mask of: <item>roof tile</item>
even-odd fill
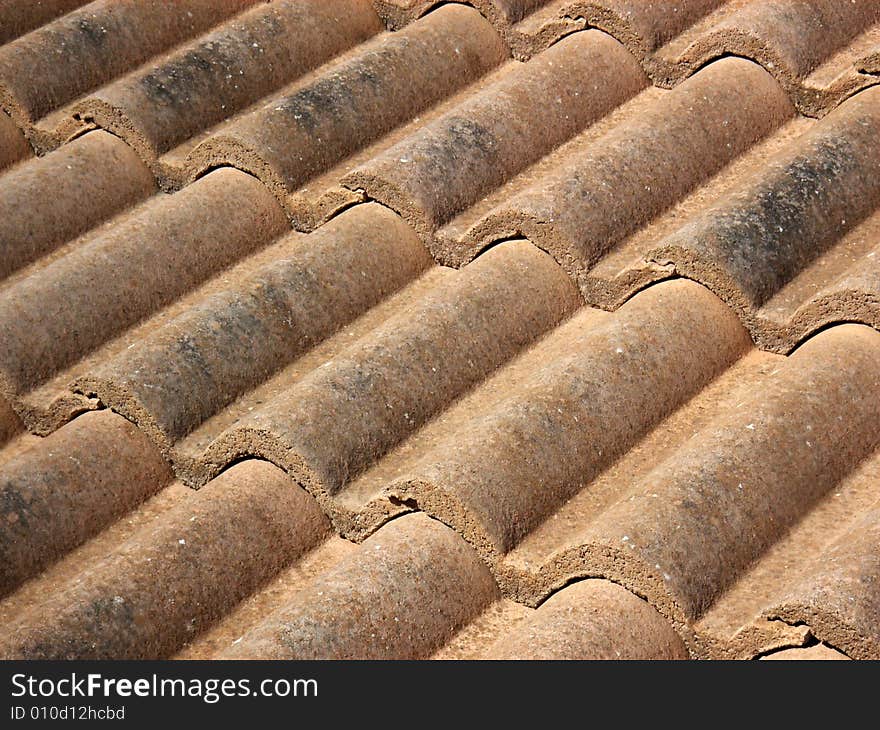
[[[556,593],[540,606],[534,614],[487,650],[485,657],[493,659],[546,660],[575,659],[684,659],[688,656],[685,646],[666,620],[647,603],[620,586],[604,580],[582,580]]]
[[[451,529],[422,515],[408,515],[392,521],[363,543],[358,551],[314,580],[286,606],[267,617],[238,642],[220,655],[225,658],[324,659],[410,659],[427,657],[465,623],[475,617],[497,597],[497,586],[475,552]]]
[[[285,219],[272,195],[253,178],[236,170],[219,170],[174,195],[154,197],[110,229],[84,241],[67,254],[6,288],[0,307],[0,331],[7,346],[0,357],[0,379],[9,397],[23,395],[119,332],[172,301],[210,275],[272,240],[285,229]],[[25,415],[32,428],[51,428],[53,404],[44,403]],[[239,206],[232,208],[227,203],[229,194],[236,198]]]
[[[511,64],[500,77],[483,86],[480,93],[463,101],[439,119],[422,126],[418,131],[345,176],[341,182],[349,187],[364,190],[371,199],[378,200],[398,211],[428,239],[438,228],[491,191],[641,90],[648,82],[634,58],[623,47],[605,34],[591,32],[572,35],[525,64]]]
[[[55,20],[0,48],[0,100],[12,116],[31,133],[35,131],[32,125],[44,116],[80,95],[145,61],[153,55],[227,18],[257,0],[179,0],[161,14],[137,0],[96,0]],[[36,136],[37,147],[46,145]]]
[[[269,4],[262,3],[153,63],[143,66],[112,83],[97,90],[72,106],[69,112],[71,119],[59,125],[59,137],[69,136],[77,126],[96,124],[121,136],[149,162],[212,125],[224,120],[258,100],[381,30],[381,25],[368,0],[353,2],[306,0],[286,0]]]
[[[142,433],[120,416],[106,411],[81,417],[47,437],[45,441],[4,463],[0,480],[4,529],[0,538],[3,569],[0,581],[0,595],[4,595],[63,555],[125,514],[170,481],[170,470]]]
[[[249,171],[261,179],[282,201],[328,167],[334,165],[501,63],[505,52],[491,26],[476,11],[457,5],[446,5],[396,34],[383,34],[316,77],[301,84],[277,100],[238,119],[197,146],[188,158],[195,175],[224,163]]]
[[[276,574],[279,569],[317,544],[327,532],[328,524],[317,504],[278,470],[264,462],[250,461],[233,467],[210,486],[163,513],[160,518],[146,524],[108,556],[92,566],[87,576],[53,595],[21,618],[18,628],[6,636],[0,651],[6,657],[57,659],[74,657],[103,658],[141,658],[166,656]],[[101,637],[94,635],[99,625]]]
[[[26,265],[56,250],[63,244],[145,199],[155,192],[154,178],[129,147],[111,134],[96,130],[81,137],[51,154],[10,170],[4,177],[0,192],[0,237],[6,244],[0,252],[0,280]]]
[[[880,655],[878,569],[880,246],[876,107],[880,12],[874,3],[686,1],[669,6],[626,0],[479,0],[470,6],[417,1],[182,3],[160,18],[133,2],[43,3],[30,9],[15,0],[0,11],[9,41],[0,48],[0,338],[0,484],[9,514],[0,521],[0,551],[5,551],[0,622],[15,628],[0,643],[4,656],[197,657],[755,657]]]

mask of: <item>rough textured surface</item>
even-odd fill
[[[366,143],[373,141],[502,62],[504,50],[497,36],[477,12],[460,5],[446,5],[399,33],[381,36],[347,59],[278,100],[239,119],[200,144],[190,155],[190,165],[199,173],[221,164],[231,164],[256,175],[283,201],[321,171],[345,159]]]
[[[233,287],[214,294],[100,367],[97,373],[79,378],[76,387],[137,422],[165,449],[236,398],[411,281],[431,262],[411,231],[395,215],[376,205],[367,205],[342,214],[305,240],[296,234],[290,235],[282,253]]]
[[[31,151],[26,139],[7,114],[0,112],[0,170],[28,156]]]
[[[84,416],[54,433],[43,442],[14,456],[0,466],[0,493],[2,500],[0,526],[0,595],[7,594],[20,583],[48,566],[51,562],[124,515],[170,480],[170,470],[144,436],[127,421],[109,412]]]
[[[7,0],[0,7],[0,43],[6,43],[46,23],[63,14],[86,4],[87,0]]]
[[[24,617],[8,632],[0,644],[0,656],[34,659],[107,658],[163,658],[201,631],[282,568],[317,544],[327,532],[328,523],[314,501],[278,470],[263,462],[244,462],[229,470],[206,490],[168,510],[159,519],[145,525],[115,551],[92,567],[82,579],[52,596]]]
[[[92,88],[145,61],[151,56],[205,30],[256,0],[179,0],[162,13],[157,13],[139,0],[96,0],[0,48],[0,103],[11,116],[28,129],[35,144],[45,146],[32,125],[42,117]]]
[[[96,131],[79,138],[55,152],[28,164],[18,166],[0,178],[0,240],[4,241],[0,254],[0,279],[38,258],[51,252],[73,238],[150,196],[155,190],[153,178],[127,145],[106,132]]]
[[[790,623],[807,623],[817,637],[846,652],[848,656],[858,659],[876,657],[880,652],[880,564],[880,508],[876,507],[855,520],[851,527],[828,548],[803,582],[792,590],[779,605],[769,611],[771,618],[780,618]]]
[[[484,656],[489,659],[562,660],[682,659],[687,658],[687,652],[681,640],[664,618],[645,602],[620,586],[606,581],[585,580],[564,588],[542,604],[532,616],[490,648]]]
[[[210,448],[206,459],[220,467],[246,455],[262,456],[285,468],[331,510],[338,509],[337,527],[347,533],[374,529],[376,519],[369,509],[362,515],[335,500],[352,480],[452,402],[573,311],[578,301],[573,287],[548,256],[524,242],[511,242],[494,248],[444,286],[438,286],[424,298],[365,337],[221,436]],[[368,500],[374,495],[362,495],[355,503]]]
[[[455,107],[453,111],[431,123],[342,179],[349,188],[362,189],[368,196],[394,208],[427,237],[449,219],[639,91],[648,82],[634,59],[621,45],[602,33],[581,33],[564,40],[527,64],[516,64],[480,94]]]
[[[9,503],[1,522],[0,654],[21,657],[703,658],[880,657],[877,547],[880,497],[880,174],[878,105],[880,6],[872,2],[713,1],[560,0],[180,2],[161,17],[133,1],[11,3],[0,10],[0,485]]]
[[[255,179],[235,170],[219,170],[172,196],[158,196],[132,211],[125,219],[85,240],[63,256],[3,289],[0,301],[0,334],[5,344],[0,360],[0,385],[8,397],[22,395],[121,331],[193,287],[206,277],[265,244],[284,230],[285,220],[274,199]],[[228,205],[229,194],[238,201],[235,209]],[[39,414],[24,414],[38,425]]]
[[[648,289],[611,316],[591,327],[589,309],[582,314],[584,325],[575,319],[557,333],[562,345],[554,358],[534,370],[530,378],[489,412],[475,412],[469,424],[455,432],[454,442],[441,443],[422,457],[419,464],[387,488],[396,500],[413,503],[465,534],[494,564],[544,518],[631,447],[646,431],[732,363],[748,347],[745,332],[724,305],[695,284],[675,281]],[[504,454],[503,458],[487,462],[486,453]]]
[[[654,83],[668,89],[712,61],[727,56],[746,57],[761,64],[780,81],[801,111],[814,116],[826,113],[843,99],[862,88],[876,83],[878,33],[880,29],[880,8],[871,0],[813,0],[806,2],[784,0],[678,0],[673,4],[635,0],[474,0],[468,4],[478,8],[504,38],[515,57],[525,61],[570,34],[589,28],[598,28],[619,40],[641,63]],[[436,5],[432,0],[374,0],[377,10],[389,26],[399,29]]]
[[[366,541],[354,555],[315,579],[286,606],[278,610],[242,638],[240,642],[222,654],[222,658],[323,659],[424,659],[464,624],[477,615],[497,597],[497,589],[488,571],[471,549],[454,531],[420,514],[395,519]]]
[[[778,84],[758,66],[739,59],[725,59],[711,65],[658,100],[628,124],[618,126],[496,208],[469,231],[461,242],[437,241],[436,256],[459,263],[495,241],[516,235],[524,236],[548,252],[576,279],[616,244],[658,215],[790,117],[793,110]]]
[[[736,190],[660,242],[646,257],[662,265],[673,265],[676,272],[707,284],[739,312],[758,338],[774,344],[774,339],[783,339],[790,348],[792,340],[776,333],[772,322],[763,321],[758,312],[781,288],[875,211],[880,203],[880,147],[875,143],[880,133],[880,89],[870,89],[850,100],[755,171]],[[825,322],[810,323],[815,330]]]
[[[120,135],[146,159],[151,160],[214,124],[223,120],[352,46],[362,42],[382,28],[368,1],[285,0],[269,4],[263,3],[150,66],[144,67],[103,88],[74,105],[70,114],[84,124],[95,123]]]

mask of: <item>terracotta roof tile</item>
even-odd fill
[[[49,254],[77,236],[88,231],[104,221],[144,200],[156,191],[153,177],[128,146],[112,135],[102,131],[95,131],[73,141],[55,152],[9,171],[0,190],[0,237],[7,243],[0,254],[0,277],[5,277],[42,256]]]
[[[122,418],[108,411],[80,417],[47,437],[43,442],[5,462],[2,467],[2,488],[4,520],[1,545],[3,569],[0,595],[5,595],[18,585],[132,509],[170,480],[170,471],[159,455],[139,431]]]
[[[474,551],[451,529],[422,515],[409,515],[393,521],[363,543],[359,550],[312,581],[307,589],[293,597],[290,603],[267,617],[220,656],[225,658],[326,659],[362,658],[367,659],[425,658],[497,598],[497,588],[491,576]]]
[[[24,136],[7,114],[0,112],[0,171],[14,163],[29,156],[31,150]]]
[[[584,580],[560,590],[539,607],[534,614],[487,650],[484,657],[494,659],[558,660],[563,659],[687,659],[685,646],[663,617],[644,601],[618,585],[604,580]]]
[[[284,201],[322,171],[345,158],[484,74],[504,59],[504,49],[490,25],[475,11],[460,5],[446,5],[396,34],[383,34],[327,70],[268,104],[232,122],[197,146],[188,157],[195,174],[219,165],[232,164],[257,176]]]
[[[0,8],[0,43],[6,43],[29,31],[49,22],[60,15],[72,11],[78,7],[86,4],[87,0],[40,0],[36,3],[32,0],[7,0]]]
[[[137,150],[145,160],[151,161],[212,125],[223,120],[381,30],[381,26],[369,2],[329,2],[325,0],[288,0],[283,2],[262,3],[181,47],[155,62],[139,68],[116,81],[97,90],[71,107],[70,116],[85,126],[94,124],[118,134]],[[64,128],[60,136],[71,133]]]
[[[43,117],[80,95],[143,62],[151,57],[229,17],[257,0],[181,0],[168,8],[168,12],[158,13],[137,0],[96,0],[20,37],[0,48],[0,98],[7,112],[23,125],[27,125],[36,146],[44,148],[48,140],[33,126]]]
[[[127,1],[7,3],[0,12],[0,529],[1,654],[8,657],[561,658],[878,658],[880,511],[880,164],[878,136],[880,16],[875,2],[682,2],[483,0],[467,5],[404,0],[342,2],[181,2],[161,17]]]
[[[373,204],[355,208],[337,217],[306,239],[294,233],[285,237],[277,256],[245,277],[230,279],[227,288],[210,296],[108,361],[100,364],[96,372],[78,378],[76,388],[99,398],[105,404],[139,423],[160,445],[166,449],[241,394],[260,384],[263,380],[416,278],[432,262],[410,229],[388,210]]]
[[[803,114],[822,115],[857,90],[876,83],[878,48],[880,44],[880,11],[872,0],[856,0],[846,3],[824,0],[802,3],[785,0],[679,0],[671,7],[664,3],[635,0],[477,0],[472,3],[491,21],[517,58],[526,60],[569,34],[595,27],[619,39],[638,59],[657,86],[672,87],[713,60],[727,56],[740,56],[756,60],[779,80]],[[401,27],[432,8],[435,3],[425,0],[376,0],[377,9],[391,27]]]
[[[212,274],[271,240],[283,230],[286,222],[273,196],[253,178],[235,170],[219,170],[172,196],[157,196],[134,210],[115,225],[86,240],[70,252],[5,288],[0,306],[0,331],[6,344],[0,364],[0,382],[11,396],[22,396],[127,327],[180,296]],[[33,429],[45,429],[67,415],[63,404],[35,403],[24,414]],[[233,209],[228,204],[228,195],[234,195],[239,205]]]
[[[91,567],[88,577],[55,594],[32,611],[37,615],[35,628],[11,631],[6,637],[3,655],[48,658],[134,658],[162,655],[174,650],[257,588],[284,566],[320,541],[327,531],[328,523],[315,502],[278,470],[263,462],[252,461],[235,466],[202,492],[182,501],[133,534],[116,552]],[[27,627],[29,616],[25,615],[21,626]],[[101,637],[94,636],[100,626]]]

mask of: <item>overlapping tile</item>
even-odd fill
[[[840,3],[833,0],[818,0],[806,3],[789,0],[679,0],[672,5],[625,0],[601,0],[583,3],[576,0],[477,0],[470,2],[492,22],[517,58],[527,60],[567,35],[589,28],[598,28],[618,39],[637,57],[655,84],[669,89],[715,59],[730,56],[746,57],[761,64],[781,82],[802,114],[821,116],[857,90],[878,83],[876,58],[880,47],[880,9],[870,0]],[[437,5],[429,0],[375,0],[377,10],[391,27],[401,27]]]
[[[31,151],[26,139],[22,133],[8,116],[0,110],[0,170],[1,170],[16,162],[29,156]]]
[[[247,462],[231,469],[207,489],[175,504],[161,514],[161,518],[147,522],[107,557],[93,565],[87,573],[31,610],[40,617],[36,622],[25,612],[18,626],[4,636],[3,655],[48,658],[142,658],[168,655],[202,630],[290,562],[318,543],[327,534],[327,521],[312,499],[294,486],[282,472],[263,462]]]
[[[45,439],[4,459],[0,473],[3,520],[0,538],[1,564],[0,595],[4,595],[78,545],[102,530],[170,481],[170,469],[142,433],[121,417],[106,411],[77,419]]]
[[[128,146],[112,135],[102,131],[96,131],[80,138],[44,157],[18,166],[0,178],[0,237],[4,244],[0,257],[0,280],[38,259],[51,253],[69,241],[144,200],[155,192],[155,183],[149,172]]]
[[[504,47],[491,26],[476,11],[461,5],[445,5],[396,34],[383,34],[260,108],[233,121],[202,141],[188,156],[188,165],[194,175],[220,165],[232,165],[248,171],[263,181],[284,203],[298,227],[307,230],[340,208],[363,198],[335,187],[334,168],[341,163],[350,167],[349,158],[375,141],[383,144],[386,135],[505,61]]]
[[[466,197],[445,198],[456,186],[447,178],[426,193],[405,187],[421,185],[424,176],[408,172],[412,156],[421,161],[420,167],[430,166],[430,158],[417,152],[430,132],[417,132],[418,138],[401,144],[374,174],[368,162],[361,176],[357,170],[348,184],[364,186],[367,194],[407,214],[429,232],[428,243],[438,260],[458,266],[495,241],[521,235],[549,252],[577,280],[616,243],[641,228],[790,118],[794,112],[780,86],[759,66],[736,58],[715,62],[669,93],[650,91],[635,100],[610,129],[590,130],[505,186],[470,211]],[[467,157],[466,137],[452,139],[461,157]],[[434,209],[447,213],[442,217],[430,215]],[[455,172],[441,168],[449,177]]]
[[[648,83],[634,57],[608,35],[593,31],[566,38],[525,64],[512,64],[497,78],[486,82],[479,93],[465,100],[438,119],[421,126],[412,135],[347,174],[342,183],[388,205],[402,214],[428,240],[443,225],[640,91]],[[440,258],[460,264],[464,256],[434,250]]]
[[[290,0],[272,3],[261,3],[202,36],[103,87],[70,106],[65,116],[57,120],[56,137],[67,140],[81,129],[96,125],[121,136],[152,166],[161,183],[168,188],[183,183],[184,172],[171,161],[184,157],[193,144],[190,140],[212,126],[245,109],[328,60],[371,37],[383,28],[367,0],[357,2]]]
[[[227,284],[181,314],[78,378],[74,387],[137,422],[165,452],[230,403],[274,375],[418,277],[433,264],[412,231],[391,212],[372,204],[347,211],[308,237],[293,233],[273,247],[275,255],[252,271],[225,277]]]
[[[0,332],[5,344],[0,365],[0,383],[7,398],[14,400],[29,429],[46,433],[84,407],[55,390],[51,379],[71,366],[110,339],[171,302],[217,272],[268,243],[286,229],[286,219],[273,196],[253,178],[235,170],[219,170],[172,196],[160,195],[127,212],[122,219],[97,231],[54,260],[37,262],[33,268],[5,283],[0,304]],[[229,206],[230,196],[236,200],[236,208]]]
[[[37,2],[30,0],[7,0],[0,9],[0,43],[6,43],[52,20],[85,4],[89,0],[41,0]]]
[[[37,149],[45,150],[58,144],[48,124],[48,132],[39,124],[41,120],[78,96],[141,64],[151,57],[231,16],[257,0],[180,0],[160,14],[138,0],[95,0],[42,26],[0,47],[0,104],[26,132]]]
[[[5,497],[0,543],[6,555],[0,618],[15,629],[0,641],[6,656],[125,656],[631,658],[834,656],[877,658],[878,353],[880,346],[880,327],[878,91],[860,89],[874,81],[878,17],[872,3],[682,2],[672,15],[655,3],[489,0],[467,6],[414,2],[336,3],[192,3],[175,6],[187,22],[145,19],[133,2],[11,4],[8,42],[1,50],[0,181],[0,476]],[[41,49],[60,37],[75,59],[62,70]],[[30,85],[14,71],[38,53]],[[146,35],[116,52],[135,27]],[[23,132],[42,154],[31,160]]]
[[[687,649],[665,619],[644,601],[620,586],[604,580],[582,580],[554,594],[529,617],[507,635],[500,638],[484,652],[483,658],[529,660],[598,659],[622,660],[629,659],[687,659]]]

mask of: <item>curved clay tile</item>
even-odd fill
[[[807,576],[772,608],[767,611],[768,618],[780,619],[792,624],[806,624],[816,638],[838,648],[854,659],[876,658],[880,653],[880,591],[876,590],[880,582],[880,505],[876,504],[870,509],[853,519],[849,528],[827,549],[820,554],[807,572]]]
[[[41,118],[82,94],[112,79],[176,44],[205,30],[251,4],[257,0],[177,0],[160,13],[140,0],[96,0],[0,48],[0,103],[19,125],[34,134],[33,124]],[[36,134],[33,142],[42,149],[53,142]]]
[[[59,132],[59,137],[67,138],[79,127],[96,124],[117,134],[136,149],[143,159],[150,161],[207,128],[229,117],[347,49],[364,41],[383,29],[368,0],[285,0],[268,4],[263,3],[227,22],[198,39],[98,90],[73,106],[68,121]]]
[[[446,5],[397,33],[382,35],[360,47],[355,53],[320,71],[278,99],[234,121],[205,140],[191,152],[189,163],[194,176],[219,165],[232,165],[256,175],[283,201],[314,177],[480,77],[506,59],[503,45],[491,26],[475,11],[462,5]]]
[[[477,223],[459,240],[437,239],[435,254],[443,261],[461,262],[493,241],[520,234],[550,253],[577,281],[593,264],[624,238],[663,212],[791,117],[793,110],[780,86],[760,66],[738,59],[724,59],[709,66],[671,91],[660,95],[627,124],[620,124],[535,179],[521,192],[510,197]]]
[[[0,335],[6,345],[0,355],[0,382],[7,397],[24,394],[123,330],[176,299],[219,270],[262,247],[287,229],[286,220],[273,196],[255,179],[237,170],[219,170],[173,195],[160,195],[134,209],[115,225],[81,241],[72,251],[6,287],[0,304]],[[33,429],[41,419],[40,413],[24,414]]]
[[[246,455],[258,455],[282,466],[316,496],[336,520],[338,530],[370,530],[386,518],[390,506],[383,503],[369,507],[365,516],[357,513],[375,494],[351,495],[344,492],[349,482],[450,404],[571,313],[579,303],[573,286],[548,256],[522,241],[499,245],[439,285],[420,300],[386,322],[228,430],[209,449],[205,459],[220,467]]]
[[[582,530],[580,548],[559,556],[543,570],[542,580],[551,584],[582,571],[589,575],[603,574],[632,588],[682,625],[700,618],[737,579],[816,504],[840,480],[880,444],[877,427],[880,384],[880,334],[862,326],[846,325],[829,329],[805,343],[732,410],[724,412],[629,490],[619,501],[597,514]]]
[[[0,465],[0,490],[2,509],[0,520],[0,595],[6,595],[19,584],[46,568],[49,564],[126,514],[170,481],[171,473],[166,463],[141,432],[119,416],[106,411],[81,417]]]
[[[673,267],[675,272],[706,284],[740,313],[759,344],[774,342],[773,323],[762,319],[760,310],[780,289],[880,207],[880,147],[875,143],[880,133],[880,89],[868,89],[845,103],[752,172],[750,176],[719,201],[696,216],[645,254],[648,261]],[[834,313],[825,312],[825,322],[849,318],[845,301]],[[807,290],[796,300],[808,302],[816,292]],[[784,342],[788,350],[796,343]]]
[[[117,214],[134,206],[155,192],[156,186],[149,171],[128,146],[116,137],[105,132],[97,131],[85,135],[50,154],[15,167],[0,179],[0,238],[4,244],[0,251],[0,280]]]
[[[487,650],[483,658],[498,660],[613,660],[637,659],[666,660],[688,658],[687,650],[666,619],[647,603],[620,586],[604,580],[583,580],[566,587],[549,598],[530,616]]]
[[[359,206],[339,216],[306,237],[295,233],[287,237],[288,244],[270,261],[241,279],[231,277],[225,289],[212,295],[118,355],[77,380],[76,387],[138,423],[164,450],[241,394],[250,389],[416,278],[433,263],[411,229],[390,211],[374,204]]]
[[[220,656],[227,658],[298,659],[425,659],[498,597],[497,588],[489,572],[471,548],[453,530],[423,515],[407,515],[393,520],[364,542],[354,554],[316,578],[287,604],[268,617]]]
[[[427,240],[444,223],[635,94],[648,83],[636,60],[614,39],[596,31],[572,35],[525,64],[513,64],[479,92],[343,178],[343,184],[389,206],[405,217]]]
[[[7,656],[62,659],[71,657],[144,659],[166,657],[210,625],[288,564],[302,556],[324,538],[330,525],[313,500],[278,469],[264,462],[250,461],[235,466],[202,490],[182,501],[143,526],[113,552],[91,566],[88,572],[24,614],[0,645],[0,654]]]

